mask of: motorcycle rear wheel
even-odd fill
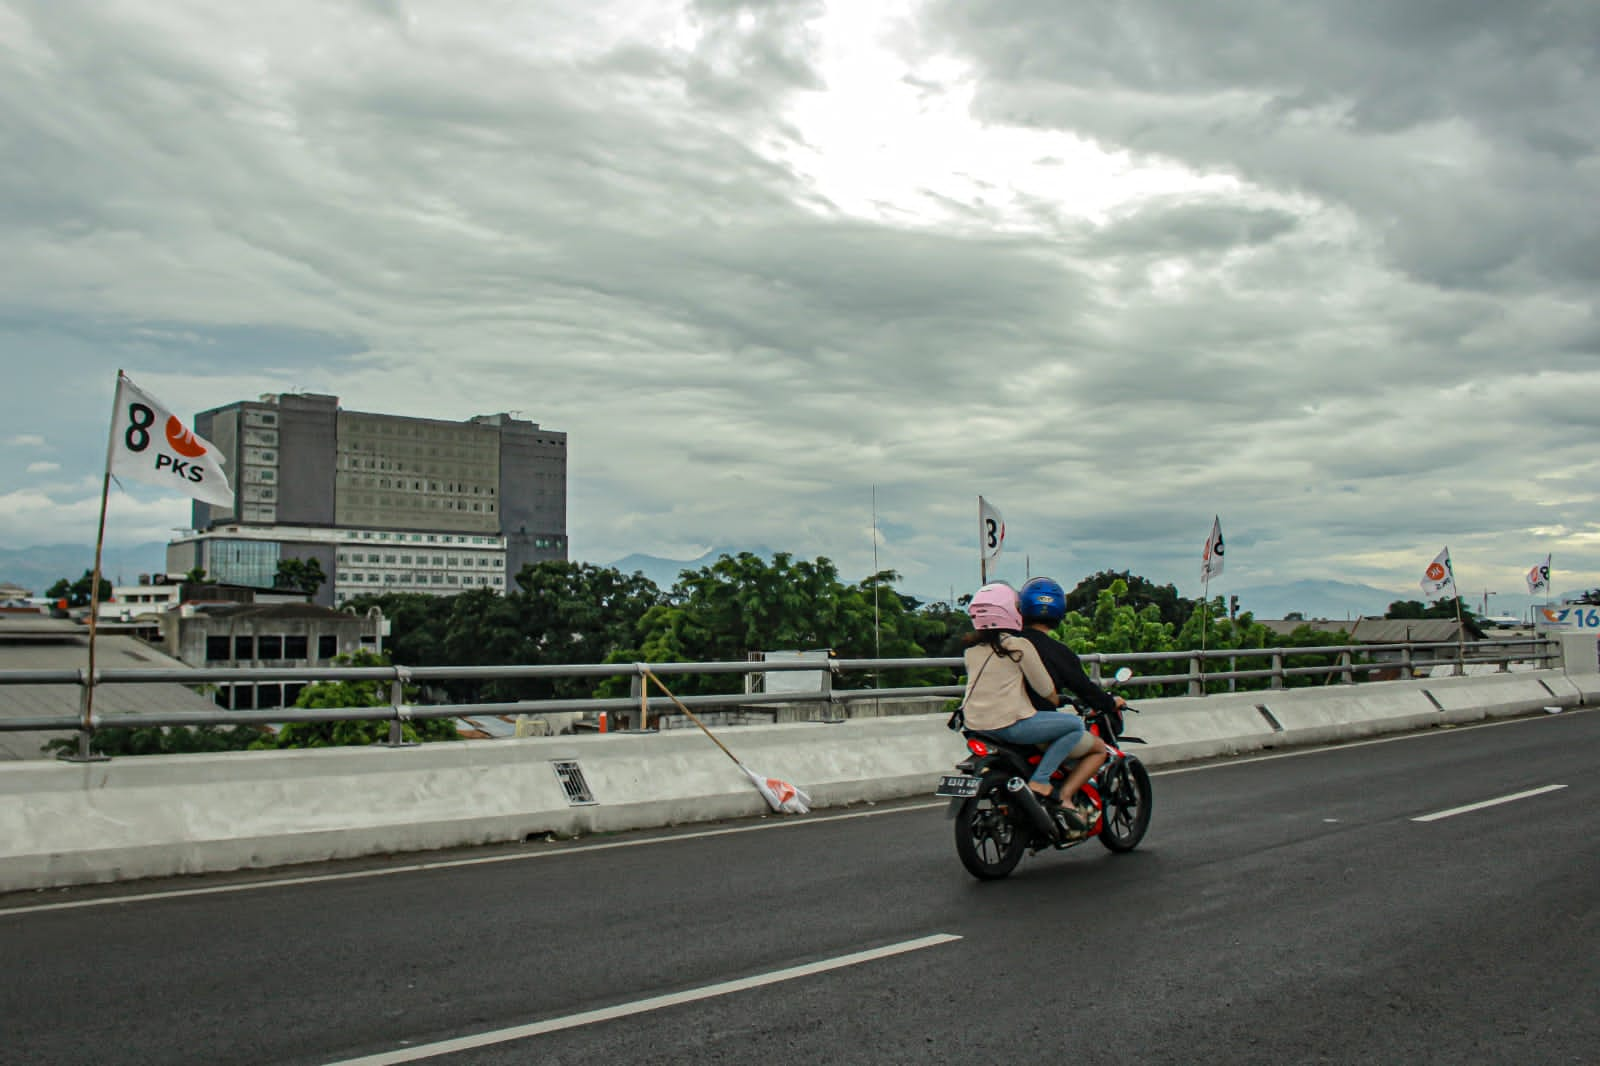
[[[1028,846],[1027,834],[1001,810],[992,793],[967,799],[962,805],[955,820],[955,841],[957,853],[963,865],[972,876],[981,880],[997,880],[1008,876],[1021,860]]]
[[[1148,828],[1152,811],[1153,792],[1148,772],[1138,759],[1130,757],[1107,770],[1101,791],[1104,823],[1098,838],[1107,849],[1118,853],[1130,851],[1140,843]]]

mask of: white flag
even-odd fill
[[[1005,536],[1005,524],[1000,512],[980,495],[979,500],[980,535],[980,549],[982,561],[988,562],[997,557],[1001,552]]]
[[[1447,547],[1428,565],[1420,584],[1426,599],[1433,601],[1457,595],[1449,553]]]
[[[809,813],[810,797],[803,790],[780,779],[764,777],[740,764],[742,769],[775,812],[802,814]]]
[[[1220,525],[1220,519],[1218,515],[1214,520],[1213,528],[1206,542],[1203,550],[1201,575],[1204,583],[1223,573],[1225,547]]]
[[[197,499],[231,508],[234,503],[233,493],[223,469],[224,458],[213,444],[198,436],[161,403],[119,374],[108,456],[108,470],[114,474],[156,484]]]
[[[1547,555],[1546,561],[1530,569],[1526,576],[1529,595],[1542,594],[1548,595],[1550,590],[1551,556]]]

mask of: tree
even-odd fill
[[[827,557],[797,561],[788,553],[775,553],[770,563],[749,552],[723,556],[707,567],[684,571],[665,600],[644,613],[636,658],[649,662],[743,661],[755,651],[832,649],[841,658],[922,657],[924,640],[943,640],[947,631],[946,620],[913,612],[891,586],[899,575],[884,570],[853,586],[839,580],[835,565]],[[733,674],[681,678],[673,687],[686,695],[736,691],[742,680]],[[947,671],[933,671],[902,681],[907,684],[948,682]],[[840,683],[847,688],[861,683],[861,679],[845,678]]]
[[[273,736],[262,738],[251,746],[257,748],[303,748],[373,744],[386,739],[390,732],[390,722],[383,720],[346,720],[326,722],[288,722]],[[374,707],[389,706],[389,681],[323,681],[310,684],[301,690],[294,706],[308,709]],[[416,719],[402,724],[402,735],[407,741],[422,742],[460,739],[451,719]],[[341,666],[370,667],[390,665],[387,657],[364,650],[338,656],[334,663]],[[404,696],[409,702],[415,699],[415,689],[408,686]]]
[[[196,566],[185,573],[183,580],[184,582],[198,584],[207,581],[207,571],[202,567]]]
[[[1456,619],[1459,603],[1461,616],[1465,620],[1475,619],[1475,613],[1456,597],[1446,597],[1429,604],[1416,600],[1393,601],[1384,614],[1385,619],[1448,619],[1452,620]]]
[[[45,593],[52,600],[66,599],[69,606],[85,606],[91,604],[91,593],[94,587],[94,577],[92,569],[86,569],[81,577],[73,582],[63,578],[54,583]],[[102,576],[99,582],[99,602],[110,602],[113,592],[113,584]]]
[[[1118,572],[1107,570],[1089,576],[1080,581],[1066,596],[1066,607],[1069,612],[1077,612],[1087,616],[1098,610],[1100,593],[1121,582],[1125,590],[1116,597],[1118,602],[1139,612],[1149,605],[1156,606],[1161,621],[1176,627],[1183,625],[1195,608],[1195,602],[1180,596],[1173,584],[1159,585],[1129,571]]]
[[[91,737],[91,751],[111,757],[162,754],[202,753],[243,750],[253,747],[263,736],[264,728],[253,725],[223,726],[202,725],[195,727],[168,727],[150,726],[98,728]],[[40,749],[46,752],[75,754],[79,748],[76,736],[52,738]]]
[[[314,557],[306,560],[295,558],[280,559],[277,565],[274,587],[302,592],[314,596],[327,579],[319,560]]]
[[[557,560],[526,565],[515,579],[517,588],[502,596],[487,589],[474,589],[449,598],[406,593],[362,598],[351,602],[360,611],[376,604],[394,624],[388,647],[395,660],[411,665],[536,665],[629,662],[639,658],[640,623],[647,612],[664,598],[655,584],[640,574],[624,574],[616,569]],[[594,690],[593,678],[537,678],[490,681],[451,680],[438,683],[438,690],[453,700],[469,702],[481,699],[508,700],[551,697],[588,697]]]

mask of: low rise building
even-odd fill
[[[166,652],[191,667],[247,667],[287,669],[332,665],[338,656],[365,650],[382,655],[384,637],[388,635],[390,623],[376,607],[361,615],[305,603],[241,603],[233,604],[186,605],[161,617],[161,639]],[[215,703],[229,709],[263,709],[291,706],[308,681],[238,681],[216,686]]]

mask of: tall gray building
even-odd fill
[[[342,410],[335,395],[281,394],[201,412],[194,428],[223,452],[235,497],[231,509],[198,502],[193,507],[194,534],[172,542],[167,552],[170,573],[203,567],[213,579],[260,586],[271,583],[281,558],[316,559],[330,579],[317,600],[334,605],[359,594],[411,590],[449,595],[470,586],[505,590],[526,563],[566,558],[566,434],[501,412],[457,422]]]

